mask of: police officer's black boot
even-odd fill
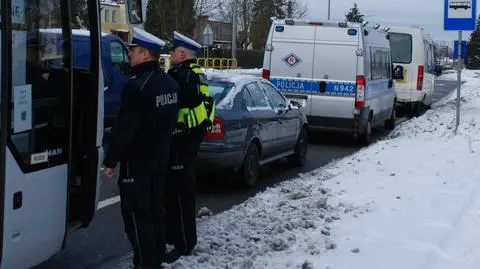
[[[185,253],[181,253],[175,249],[172,250],[165,254],[164,258],[164,262],[168,263],[172,263],[176,261],[182,256],[187,256],[191,254],[191,251]]]

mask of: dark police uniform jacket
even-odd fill
[[[103,164],[107,167],[114,168],[118,161],[126,161],[130,160],[155,162],[164,159],[168,159],[170,147],[170,142],[171,136],[176,124],[178,110],[177,106],[179,90],[178,84],[168,75],[160,69],[159,63],[155,61],[151,61],[139,65],[134,68],[134,74],[127,83],[122,93],[120,109],[118,113],[115,126]]]

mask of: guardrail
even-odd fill
[[[230,58],[197,58],[197,63],[200,67],[207,68],[223,70],[227,70],[238,69],[238,63],[236,59]],[[162,68],[166,71],[172,66],[170,55],[161,55],[159,61]]]
[[[202,67],[206,68],[210,68],[224,70],[237,69],[238,67],[238,63],[236,59],[230,58],[197,58],[197,64]]]

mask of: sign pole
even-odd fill
[[[458,31],[458,44],[457,67],[457,88],[456,117],[456,125],[455,132],[456,134],[460,121],[460,112],[461,84],[461,74],[463,62],[462,61],[462,31]]]
[[[444,30],[454,30],[458,31],[458,48],[455,46],[458,52],[457,59],[457,89],[456,112],[456,125],[454,133],[456,134],[460,121],[461,76],[463,64],[462,50],[467,50],[467,47],[463,48],[462,39],[462,31],[473,31],[476,27],[476,0],[464,0],[460,1],[456,0],[444,0]]]

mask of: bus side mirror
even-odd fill
[[[397,65],[393,70],[393,74],[392,78],[396,80],[403,80],[404,78],[404,74],[403,76],[404,70],[403,66]]]
[[[442,73],[443,72],[441,67],[437,65],[436,67],[435,65],[435,71],[434,69],[435,75],[440,76]]]
[[[129,23],[133,25],[139,24],[143,24],[146,20],[146,0],[126,0],[127,11],[128,19]]]

